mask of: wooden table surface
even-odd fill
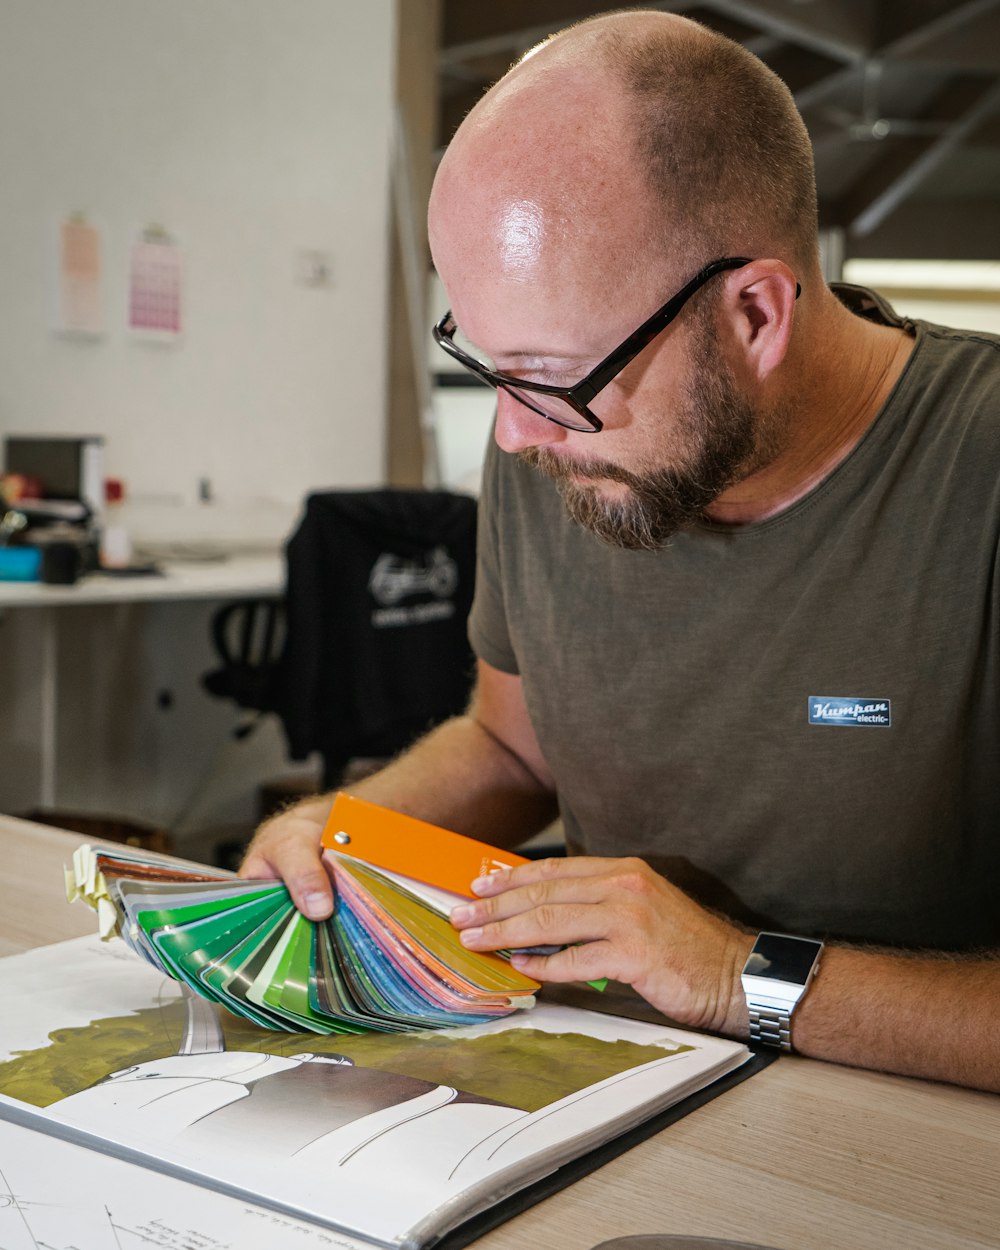
[[[976,1250],[1000,1248],[1000,1097],[933,1083],[861,1071],[788,1056],[573,1185],[479,1239],[475,1250],[585,1250],[606,1239],[632,1234],[671,1234],[744,1240],[783,1250]],[[62,871],[80,837],[0,816],[0,839],[5,867],[0,883],[0,955],[93,932],[95,916],[88,908],[63,902]]]

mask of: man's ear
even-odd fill
[[[795,305],[800,289],[794,274],[783,261],[763,258],[729,274],[723,314],[727,321],[727,328],[746,369],[759,382],[764,382],[783,360],[788,349],[794,317]]]

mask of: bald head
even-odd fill
[[[443,159],[432,196],[430,227],[434,256],[450,291],[459,272],[463,283],[502,274],[508,283],[548,283],[561,307],[575,298],[600,266],[608,298],[639,282],[662,291],[722,255],[774,256],[801,272],[816,265],[816,205],[809,140],[787,88],[757,59],[739,45],[676,15],[636,10],[593,19],[564,31],[531,52],[487,93],[462,123]]]
[[[540,53],[545,62],[522,64],[497,84],[464,122],[444,157],[435,180],[431,216],[432,247],[442,232],[467,238],[474,244],[462,270],[472,278],[469,268],[495,263],[515,282],[533,282],[565,272],[565,254],[607,256],[616,269],[626,264],[652,208],[652,195],[637,181],[631,160],[614,138],[626,121],[623,103],[606,69],[598,72]],[[609,230],[617,208],[624,208],[615,229]]]

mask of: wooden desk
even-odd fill
[[[747,1240],[786,1250],[995,1250],[1000,1246],[1000,1098],[947,1086],[855,1070],[784,1056],[774,1065],[582,1180],[476,1241],[476,1250],[585,1250],[603,1240],[629,1234],[668,1233]],[[0,950],[7,953],[93,931],[93,914],[83,906],[68,907],[62,900],[62,866],[80,840],[76,836],[0,816],[5,871],[0,881]]]

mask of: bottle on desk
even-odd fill
[[[113,569],[127,568],[130,564],[132,556],[132,546],[129,532],[124,523],[125,488],[122,480],[117,478],[107,478],[104,483],[105,491],[105,506],[100,545],[100,562],[102,567]]]

